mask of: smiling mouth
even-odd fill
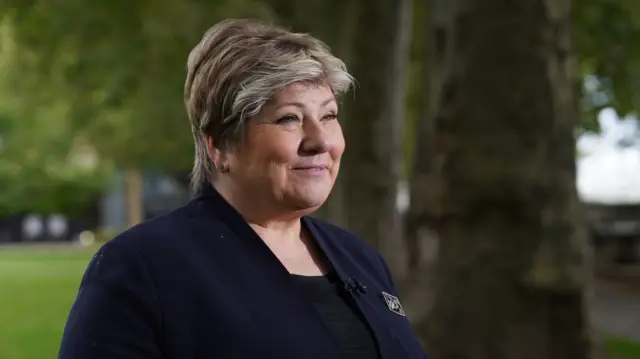
[[[327,166],[301,166],[297,167],[295,167],[292,169],[299,171],[312,172],[321,172],[327,170]]]

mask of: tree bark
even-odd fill
[[[144,221],[143,194],[142,174],[137,170],[130,169],[125,171],[125,191],[127,218],[127,223],[128,227],[132,227]]]
[[[358,0],[342,0],[342,10],[340,26],[338,31],[335,35],[335,39],[334,52],[350,67],[354,55],[354,33],[358,26],[358,13],[360,4]],[[344,176],[339,176],[335,184],[330,197],[327,202],[327,219],[334,224],[345,227],[348,225],[347,220],[348,206],[346,200],[346,194]],[[351,109],[349,106],[353,102],[346,101],[342,101],[341,116],[341,122],[344,128],[350,117]]]
[[[420,99],[417,126],[414,134],[415,152],[411,166],[409,181],[410,199],[410,206],[405,219],[406,227],[405,236],[408,248],[408,262],[409,270],[416,271],[426,264],[426,258],[435,254],[433,253],[426,253],[428,242],[432,242],[432,236],[427,235],[429,226],[428,219],[428,210],[429,196],[431,192],[429,177],[432,173],[432,168],[434,154],[435,132],[431,105],[434,101],[430,99],[431,78],[429,68],[429,53],[431,49],[431,42],[428,36],[422,36],[430,31],[431,25],[427,14],[415,13],[419,27],[415,30],[422,35],[415,38],[423,42],[424,53],[418,60],[422,66],[420,80]]]
[[[431,72],[434,123],[436,136],[434,165],[436,176],[429,185],[435,195],[429,213],[440,242],[433,307],[422,329],[427,343],[427,351],[433,359],[509,359],[583,359],[591,356],[590,335],[586,301],[588,245],[579,217],[580,208],[575,187],[575,148],[574,129],[577,124],[577,108],[573,88],[574,68],[571,45],[571,0],[431,0],[433,53]]]
[[[358,82],[354,95],[355,99],[350,108],[350,115],[345,124],[347,147],[342,168],[344,195],[348,208],[347,219],[348,227],[380,250],[394,275],[403,277],[406,266],[406,251],[403,239],[402,218],[397,205],[399,183],[404,169],[402,144],[404,132],[404,101],[406,89],[406,74],[409,51],[411,20],[411,0],[361,0],[358,24],[355,34],[354,56],[351,69]]]
[[[405,216],[405,239],[407,246],[407,263],[409,275],[398,283],[404,306],[410,320],[418,327],[427,317],[431,309],[433,293],[434,274],[433,267],[437,261],[438,249],[438,240],[431,227],[428,208],[431,202],[430,195],[433,191],[430,178],[433,174],[435,131],[431,105],[434,101],[430,100],[431,76],[429,66],[432,43],[429,37],[424,35],[431,30],[430,11],[426,4],[416,0],[414,7],[414,20],[415,24],[414,33],[416,56],[415,61],[419,63],[421,67],[420,76],[417,80],[419,97],[417,104],[417,119],[413,132],[406,134],[413,136],[414,148],[409,176],[409,184],[410,206]]]

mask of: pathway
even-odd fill
[[[640,268],[631,270],[638,272],[630,273],[603,273],[599,273],[599,278],[596,282],[593,304],[593,318],[595,327],[599,330],[636,341],[640,341]]]

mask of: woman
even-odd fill
[[[185,97],[196,148],[193,182],[200,194],[184,207],[129,229],[103,246],[89,264],[63,334],[59,359],[207,358],[234,359],[265,358],[290,359],[371,358],[396,359],[425,357],[398,300],[393,281],[380,254],[348,232],[307,216],[324,204],[335,182],[345,144],[339,122],[337,98],[346,92],[353,81],[342,61],[331,55],[325,45],[309,35],[298,34],[250,20],[227,20],[212,27],[189,55]]]

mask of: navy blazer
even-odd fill
[[[88,265],[66,324],[59,353],[59,359],[244,359],[263,358],[286,359],[340,359],[339,347],[313,308],[298,291],[290,274],[266,245],[238,213],[213,188],[208,188],[185,206],[127,230],[101,247]],[[377,251],[347,231],[313,218],[303,217],[303,225],[315,239],[340,278],[346,283],[373,332],[383,359],[422,359],[426,356],[406,317],[391,310],[382,293],[398,296],[387,266]]]

